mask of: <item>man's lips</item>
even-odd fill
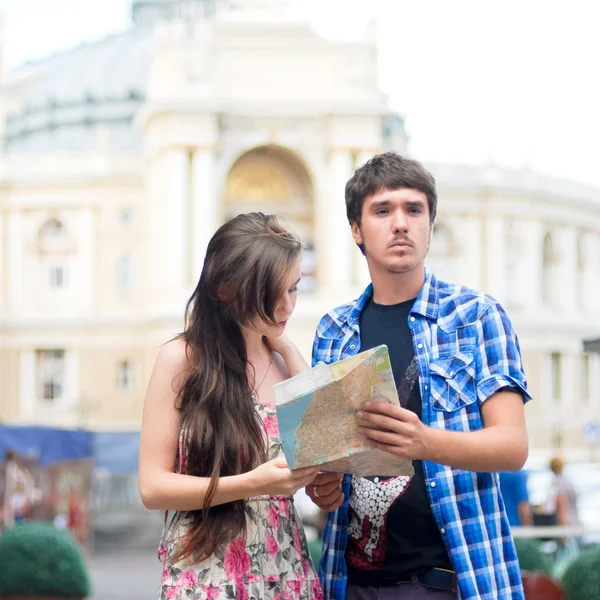
[[[396,247],[404,248],[407,247],[412,247],[412,245],[410,242],[406,241],[395,241],[389,246],[393,248]]]

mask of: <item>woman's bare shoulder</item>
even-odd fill
[[[178,337],[167,342],[160,347],[156,360],[156,364],[162,368],[171,371],[176,374],[189,370],[190,366],[189,356],[190,350],[185,340]]]

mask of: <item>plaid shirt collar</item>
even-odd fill
[[[424,283],[419,293],[411,310],[411,314],[417,314],[432,320],[437,320],[439,310],[438,301],[438,286],[436,277],[425,269],[425,274]],[[360,315],[373,295],[373,286],[371,282],[359,297],[345,317],[346,323],[351,329],[357,329]],[[344,316],[342,318],[339,326],[343,327]]]

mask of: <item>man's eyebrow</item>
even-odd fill
[[[409,200],[411,201],[407,201],[406,204],[407,206],[412,208],[415,207],[423,207],[425,204],[423,200]]]
[[[371,203],[370,208],[379,208],[386,207],[390,205],[390,201],[386,199],[382,200],[375,201]]]

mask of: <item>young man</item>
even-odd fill
[[[325,597],[330,600],[445,599],[451,598],[497,600],[523,598],[519,567],[495,472],[520,470],[529,452],[523,407],[529,398],[517,338],[502,307],[488,295],[437,280],[424,266],[436,214],[437,196],[433,176],[419,163],[390,152],[376,156],[357,170],[346,186],[346,206],[352,234],[367,260],[372,283],[357,301],[334,309],[320,320],[313,347],[313,363],[331,363],[380,344],[387,344],[402,407],[367,402],[357,414],[361,432],[372,446],[414,461],[414,478],[362,478],[345,475],[341,483],[331,474],[320,475],[307,490],[314,503],[330,512],[325,529],[321,573]]]

